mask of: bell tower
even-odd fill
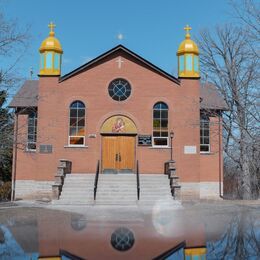
[[[58,39],[54,37],[55,35],[54,29],[56,26],[55,24],[51,22],[48,26],[50,28],[49,37],[46,38],[42,43],[39,49],[40,55],[40,69],[39,76],[60,76],[61,72],[61,58],[63,51],[60,43]]]
[[[185,40],[181,43],[179,47],[177,52],[178,60],[178,77],[181,78],[200,78],[199,65],[199,52],[198,48],[196,44],[193,40],[190,39],[190,30],[192,29],[188,24],[184,29],[186,32]]]

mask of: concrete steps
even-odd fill
[[[95,202],[94,199],[94,186],[95,174],[75,174],[73,173],[66,176],[61,195],[59,200],[52,202],[55,204],[73,204],[118,205],[151,205],[156,203],[159,201],[174,201],[171,195],[168,176],[160,174],[140,174],[140,199],[138,202],[137,197],[136,174],[100,174],[99,177],[98,187]]]
[[[131,205],[136,204],[137,200],[136,175],[132,174],[100,174],[97,193],[95,204],[100,205]]]
[[[64,204],[68,205],[87,204],[94,204],[93,195],[95,175],[96,174],[79,174],[73,173],[71,174],[67,174],[65,179],[60,198],[59,200],[53,201],[53,204]]]

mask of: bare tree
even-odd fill
[[[230,223],[226,225],[226,228],[220,239],[216,241],[209,241],[207,244],[207,257],[210,259],[256,259],[260,256],[259,235],[259,221],[257,217],[257,212],[252,211],[252,208],[247,210],[242,210],[238,212],[233,213]]]
[[[248,40],[252,45],[253,51],[254,49],[256,56],[257,54],[259,58],[259,53],[256,49],[257,44],[259,49],[260,37],[260,3],[252,0],[244,0],[236,1],[232,0],[231,3],[235,11],[235,16],[234,18],[245,28],[244,32],[245,32],[248,38]]]
[[[11,90],[11,88],[14,88],[21,79],[18,75],[16,68],[17,65],[25,53],[27,49],[28,45],[29,33],[28,35],[29,27],[22,29],[19,26],[17,21],[8,20],[0,10],[0,58],[1,62],[0,67],[0,173],[6,172],[6,161],[11,169],[10,161],[11,159],[13,140],[13,123],[12,116],[10,112],[6,106],[6,101]]]
[[[0,56],[1,60],[0,75],[0,90],[6,89],[9,87],[14,85],[20,79],[17,75],[16,68],[16,66],[27,49],[29,36],[28,32],[29,28],[23,29],[23,30],[19,28],[17,21],[8,21],[0,11]]]
[[[210,81],[214,83],[222,94],[230,110],[225,113],[223,122],[225,142],[224,147],[225,154],[237,165],[238,195],[238,199],[251,199],[258,196],[259,186],[259,162],[258,162],[260,134],[259,120],[259,60],[258,56],[254,54],[248,40],[248,37],[243,28],[234,27],[233,25],[228,24],[221,27],[217,27],[214,31],[210,32],[207,30],[202,31],[198,40],[201,53],[201,65],[203,74],[207,76]]]

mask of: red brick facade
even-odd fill
[[[222,159],[219,152],[219,141],[222,135],[217,124],[212,124],[210,133],[211,152],[206,154],[200,154],[200,79],[181,79],[174,81],[167,77],[159,71],[120,49],[103,58],[79,73],[61,81],[59,77],[39,77],[37,148],[35,152],[18,149],[16,164],[16,180],[53,181],[59,159],[67,159],[72,161],[72,173],[95,173],[97,161],[102,160],[101,155],[102,144],[100,130],[105,120],[114,115],[125,115],[135,123],[139,135],[153,135],[153,105],[160,101],[166,103],[169,109],[168,123],[168,129],[174,131],[173,148],[173,157],[176,162],[177,172],[181,183],[191,183],[210,182],[218,183],[222,165]],[[164,173],[164,162],[170,159],[170,147],[158,148],[150,146],[138,146],[136,137],[136,146],[135,159],[139,161],[140,174],[153,173]],[[85,147],[69,147],[68,141],[69,129],[69,109],[71,102],[81,100],[86,105],[86,122]],[[115,78],[124,78],[130,83],[132,91],[130,96],[127,100],[119,102],[112,99],[108,93],[108,85]],[[19,131],[18,138],[23,143],[26,139],[27,115],[19,115],[18,126]],[[52,144],[52,153],[39,153],[40,144]],[[189,154],[184,152],[186,146],[196,147],[195,153]],[[120,69],[116,61],[119,56],[123,61]],[[212,117],[211,122],[218,122],[218,117]],[[95,134],[97,138],[89,138],[89,134]]]

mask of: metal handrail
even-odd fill
[[[139,163],[137,159],[136,169],[136,173],[137,183],[137,198],[139,201],[140,197],[140,184],[139,169]]]
[[[99,174],[99,166],[100,162],[98,159],[96,173],[95,177],[94,188],[94,200],[96,200],[96,196],[98,184]]]

